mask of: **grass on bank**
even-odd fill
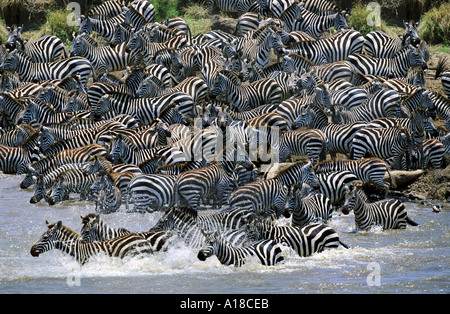
[[[442,43],[447,46],[450,46],[450,3],[442,3],[439,7],[435,7],[431,9],[422,15],[419,27],[419,33],[422,38],[430,44],[437,44]]]

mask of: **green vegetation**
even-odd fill
[[[56,10],[48,13],[47,16],[47,20],[43,27],[44,27],[44,33],[53,35],[59,37],[63,42],[67,43],[72,40],[72,33],[78,30],[79,26],[69,26],[67,22],[67,17],[70,12],[65,10]]]
[[[208,10],[204,7],[200,5],[196,4],[192,4],[182,10],[184,14],[181,17],[186,20],[191,29],[192,35],[205,33],[211,30],[211,21],[208,16]]]
[[[419,27],[419,33],[424,40],[431,44],[437,44],[442,43],[449,47],[450,43],[450,3],[443,3],[438,7],[433,8],[421,16],[421,21]]]
[[[155,21],[159,22],[163,21],[168,18],[171,18],[180,16],[178,9],[178,0],[150,0],[153,5],[155,9]]]
[[[366,35],[368,32],[379,30],[391,35],[397,35],[391,28],[387,26],[386,22],[382,19],[379,27],[375,26],[370,26],[367,22],[368,15],[374,12],[367,8],[367,6],[360,1],[355,4],[351,10],[350,15],[348,21],[348,25],[361,32],[362,35]]]
[[[7,39],[7,32],[5,28],[5,22],[0,17],[0,44],[5,43]]]

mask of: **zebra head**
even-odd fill
[[[66,191],[66,185],[64,176],[59,176],[61,177],[56,178],[54,183],[51,189],[50,194],[47,199],[47,201],[49,205],[53,205],[66,199],[67,194]]]
[[[136,93],[140,98],[147,97],[156,97],[156,85],[154,81],[153,80],[153,75],[149,75],[149,76],[142,80],[140,84]]]
[[[410,44],[409,46],[408,44],[408,49],[407,56],[405,61],[408,65],[408,68],[420,67],[423,69],[427,69],[428,67],[419,49],[415,47]]]
[[[30,165],[28,166],[28,170],[25,177],[24,178],[21,183],[20,186],[21,189],[25,189],[31,186],[36,183],[36,182],[38,175],[37,171]]]
[[[344,215],[348,215],[357,205],[358,201],[357,194],[358,190],[362,191],[363,183],[362,181],[357,181],[353,183],[354,184],[344,186],[344,190],[345,200],[343,205],[341,208],[342,212]]]
[[[72,47],[70,52],[70,56],[84,56],[86,46],[84,41],[83,40],[83,39],[86,34],[87,33],[83,33],[78,35],[72,40]]]
[[[348,27],[347,20],[349,14],[347,14],[345,10],[341,12],[337,12],[334,19],[333,20],[333,25],[336,30],[340,30],[344,28]]]
[[[326,109],[330,109],[331,105],[332,95],[329,89],[328,84],[325,84],[321,83],[315,87],[315,94],[314,103],[322,108]]]
[[[203,231],[203,233],[206,239],[205,243],[205,247],[203,248],[199,251],[197,256],[199,260],[204,261],[208,258],[212,256],[217,254],[219,247],[219,232],[217,231],[214,233],[207,233]]]
[[[403,37],[407,37],[407,36],[411,38],[411,40],[414,40],[418,38],[419,37],[418,32],[418,27],[420,23],[420,21],[415,23],[413,22],[409,23],[404,21],[403,22],[405,28],[404,35]]]
[[[144,45],[144,40],[142,32],[142,29],[133,34],[129,41],[127,46],[127,50],[132,51],[136,49],[142,49]],[[153,57],[155,56],[151,56],[151,59],[155,58]]]
[[[53,249],[57,243],[61,240],[62,236],[61,230],[63,226],[61,221],[56,222],[58,223],[51,224],[46,221],[47,226],[48,230],[42,234],[40,238],[31,248],[30,252],[33,257],[37,257],[41,254]]]
[[[80,22],[81,20],[80,26],[78,32],[83,33],[91,34],[93,30],[93,24],[91,18],[88,16],[81,15],[80,18]]]
[[[302,182],[307,184],[314,189],[319,189],[319,182],[317,177],[315,173],[315,171],[311,161],[310,161],[302,167]]]
[[[111,110],[111,102],[110,95],[106,94],[101,97],[97,103],[91,111],[91,118],[96,121],[97,121],[101,120],[104,115],[110,110]]]
[[[248,240],[250,242],[256,241],[268,238],[268,234],[270,230],[272,227],[272,222],[265,218],[259,217],[255,215],[250,216],[247,220],[246,228],[245,228]]]
[[[99,239],[99,232],[101,228],[101,224],[103,223],[99,215],[100,214],[92,213],[85,216],[81,216],[82,224],[82,226],[80,234],[83,239],[87,242],[101,241],[103,239]]]
[[[46,199],[48,197],[43,178],[43,175],[40,174],[37,179],[37,186],[33,195],[30,200],[30,203],[37,203],[44,198]]]
[[[11,51],[5,58],[3,62],[0,66],[0,72],[14,72],[18,69],[19,65],[19,55],[20,53],[18,49],[14,49],[16,50]]]
[[[304,126],[308,127],[311,123],[312,122],[314,113],[313,112],[308,105],[302,105],[301,109],[300,110],[299,115],[296,119],[294,123],[296,129],[297,128],[304,127]]]

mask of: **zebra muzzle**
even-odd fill
[[[207,257],[204,253],[204,252],[205,251],[201,250],[199,251],[197,256],[200,261],[205,261]]]
[[[34,257],[38,257],[40,253],[38,250],[36,245],[33,245],[30,251],[30,254]]]

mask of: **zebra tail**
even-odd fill
[[[341,244],[344,248],[349,249],[349,246],[341,241],[342,240],[339,240],[339,244]]]
[[[447,58],[445,57],[440,57],[437,65],[434,79],[436,79],[442,75],[442,73],[446,71],[447,69],[446,62],[447,64]]]
[[[409,225],[414,226],[418,226],[419,224],[415,222],[408,217],[406,217],[406,221]]]

